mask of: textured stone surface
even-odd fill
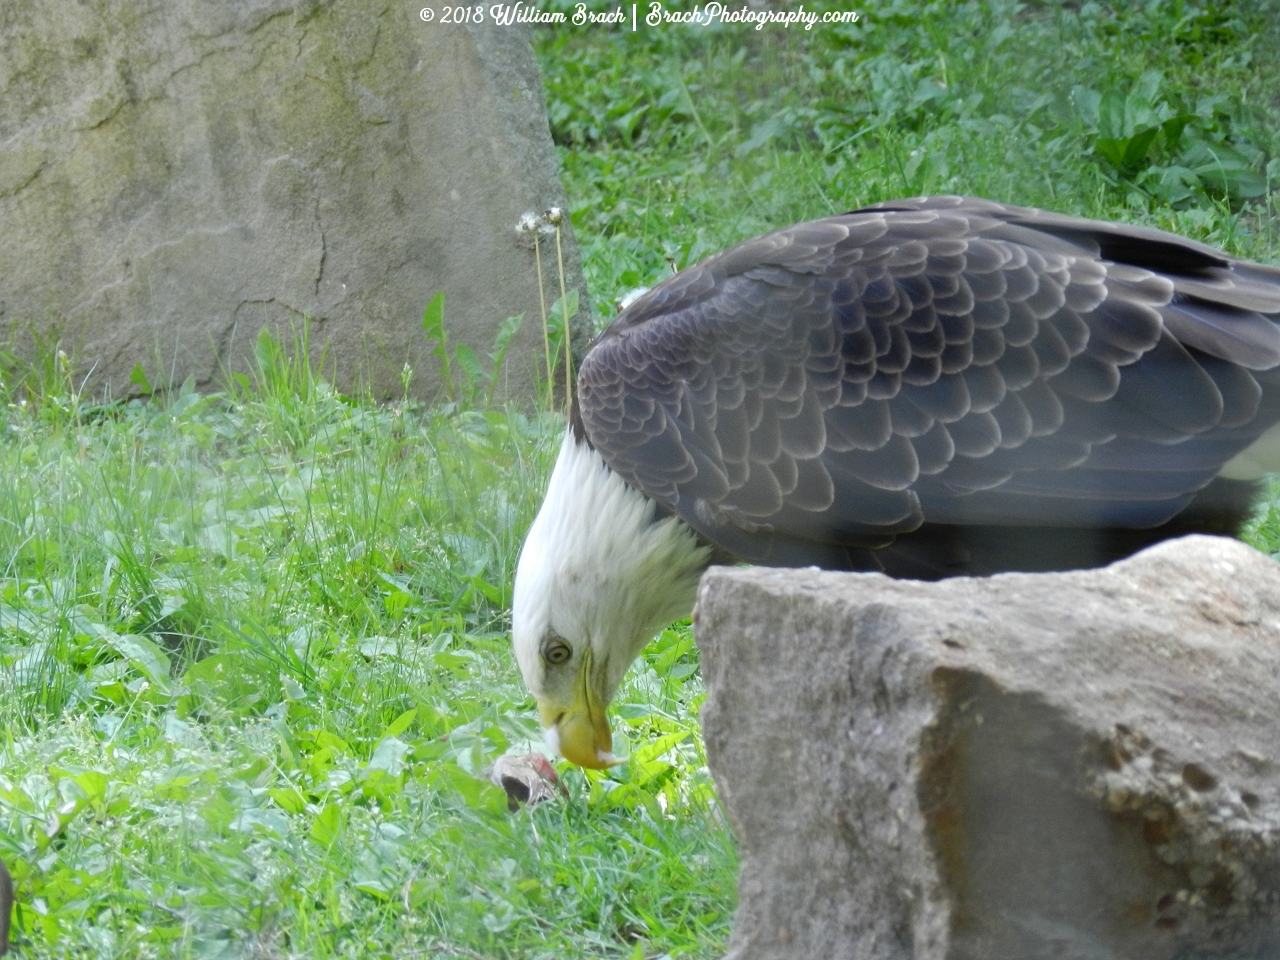
[[[710,767],[741,844],[740,902],[729,955],[732,960],[779,958],[959,960],[1187,960],[1204,957],[1275,958],[1280,946],[1280,566],[1236,541],[1193,536],[1157,546],[1104,570],[915,583],[866,574],[715,568],[701,583],[696,628],[709,694],[702,718]]]
[[[520,214],[564,204],[534,59],[523,27],[444,24],[438,0],[425,0],[438,14],[430,25],[418,18],[421,6],[357,0],[333,4],[285,0],[107,0],[91,4],[2,4],[0,15],[0,329],[60,332],[98,381],[123,391],[134,362],[144,361],[153,382],[212,379],[223,365],[244,369],[258,327],[315,318],[313,349],[328,340],[340,384],[363,378],[383,393],[399,393],[398,375],[406,360],[419,369],[419,391],[433,395],[432,371],[421,328],[423,308],[437,290],[447,291],[446,327],[484,356],[505,317],[526,314],[507,389],[523,391],[542,353],[534,253],[514,232]],[[571,286],[580,285],[576,248],[566,250]]]

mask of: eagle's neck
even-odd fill
[[[658,518],[655,502],[625,483],[585,439],[579,441],[569,429],[565,434],[544,502],[524,544],[517,570],[513,621],[521,631],[540,638],[547,633],[591,644],[597,665],[607,661],[611,693],[629,664],[653,635],[671,621],[690,614],[699,578],[709,562],[709,549],[700,543],[694,531],[678,517]],[[537,647],[530,644],[527,656]]]

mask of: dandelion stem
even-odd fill
[[[571,346],[570,320],[568,308],[561,238],[561,228],[559,218],[555,225],[555,231],[560,291],[560,299],[563,321],[563,337],[565,345],[565,388],[566,418],[572,418],[572,380],[573,376]]]
[[[548,393],[548,407],[550,407],[553,388],[553,370],[550,346],[550,337],[541,262],[539,235],[536,227],[534,233],[535,256],[537,272],[538,285],[547,374],[546,381]]]

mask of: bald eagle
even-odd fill
[[[551,743],[571,762],[596,769],[615,763],[606,709],[630,663],[659,628],[690,612],[700,574],[715,561],[867,571],[918,579],[1105,565],[1164,538],[1192,532],[1236,533],[1250,512],[1259,476],[1280,463],[1280,268],[1252,263],[1156,229],[1093,221],[971,198],[934,197],[889,202],[759,235],[674,275],[629,305],[596,341],[580,366],[575,407],[543,503],[522,549],[514,585],[512,642]]]

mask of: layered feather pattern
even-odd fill
[[[634,302],[605,332],[586,357],[579,376],[579,413],[586,436],[617,474],[733,555],[756,562],[875,566],[859,557],[939,525],[1146,528],[1171,519],[1280,417],[1280,269],[1239,261],[1209,247],[1152,229],[1109,224],[967,198],[939,197],[887,203],[759,236],[679,273]]]

